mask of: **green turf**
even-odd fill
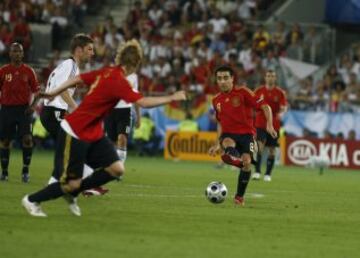
[[[103,197],[79,198],[83,216],[79,218],[69,214],[65,202],[61,199],[43,204],[44,211],[48,213],[48,218],[34,218],[29,216],[19,204],[23,195],[38,189],[45,184],[51,170],[52,153],[34,153],[31,183],[26,185],[20,183],[21,153],[13,153],[10,168],[10,182],[0,184],[0,257],[7,258],[57,257],[61,258],[74,257],[78,258],[147,257],[192,257],[197,258],[208,257],[318,257],[359,257],[360,215],[360,171],[325,171],[324,175],[319,175],[317,171],[300,168],[277,167],[271,183],[260,181],[250,183],[245,207],[235,207],[232,202],[238,173],[229,169],[215,170],[212,163],[191,162],[181,161],[177,162],[165,161],[159,158],[143,158],[129,157],[127,163],[127,173],[124,182],[110,184],[111,193]],[[219,180],[225,183],[229,190],[229,196],[223,204],[215,205],[208,202],[204,196],[205,185],[214,180]]]

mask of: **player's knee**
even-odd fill
[[[65,183],[62,187],[63,190],[68,193],[75,191],[79,189],[81,185],[81,179],[77,179],[75,180],[69,180],[66,184]]]
[[[227,137],[222,140],[222,144],[223,148],[230,147],[235,147],[236,145],[236,143],[230,138]]]
[[[24,147],[32,147],[33,142],[32,140],[32,136],[30,135],[24,135],[22,139],[22,143]]]
[[[244,168],[251,168],[251,159],[250,155],[243,155],[242,157]]]
[[[126,147],[127,145],[127,136],[124,134],[119,134],[117,138],[117,146],[120,147]]]
[[[119,177],[124,175],[125,169],[123,162],[119,161],[117,161],[115,162],[105,169],[106,171],[107,172],[114,177]]]

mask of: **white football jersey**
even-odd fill
[[[132,87],[135,92],[138,92],[138,77],[136,73],[132,73],[126,77]],[[115,107],[116,108],[128,108],[132,106],[132,104],[130,103],[125,102],[124,100],[120,100]]]
[[[80,71],[75,61],[71,58],[69,58],[64,61],[53,70],[49,77],[45,91],[48,92],[53,90],[58,87],[64,82],[70,78],[74,77],[80,73]],[[60,95],[58,95],[52,100],[45,100],[44,103],[45,106],[49,106],[65,110],[69,109],[68,108],[68,104],[62,99]],[[75,88],[71,88],[67,90],[70,94],[71,97],[74,94]]]

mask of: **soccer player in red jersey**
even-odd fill
[[[257,156],[255,168],[256,170],[252,177],[252,178],[256,180],[260,179],[261,175],[261,167],[262,153],[265,147],[268,147],[269,151],[266,166],[266,170],[264,178],[264,181],[271,182],[271,175],[274,165],[275,160],[276,148],[278,145],[278,138],[272,138],[266,130],[266,119],[263,113],[257,110],[255,120],[256,134],[256,138],[259,148]],[[265,85],[261,86],[255,90],[255,94],[260,98],[263,98],[270,106],[272,110],[273,118],[273,126],[275,130],[279,133],[280,126],[281,120],[282,115],[286,112],[288,103],[287,102],[286,94],[281,88],[276,85],[276,74],[273,70],[268,70],[265,75]]]
[[[209,153],[214,156],[217,152],[222,151],[221,159],[226,163],[240,168],[240,173],[238,177],[237,193],[234,200],[236,204],[244,205],[244,196],[251,174],[251,164],[256,151],[256,144],[254,140],[255,130],[253,116],[255,109],[261,109],[267,119],[266,130],[274,137],[278,136],[272,125],[272,115],[270,107],[260,98],[257,98],[253,92],[245,86],[238,86],[234,85],[234,72],[229,66],[220,66],[215,72],[216,81],[221,91],[212,101],[218,123],[218,128],[219,142],[214,146],[210,148]]]
[[[30,104],[34,96],[39,90],[39,85],[34,70],[29,66],[23,63],[24,51],[22,45],[18,43],[12,43],[10,47],[10,63],[5,65],[0,68],[0,86],[1,96],[0,127],[0,138],[1,144],[0,149],[0,153],[2,173],[0,179],[2,181],[8,181],[8,169],[10,153],[10,143],[15,133],[21,138],[22,144],[23,159],[22,180],[25,183],[29,182],[29,166],[31,162],[33,145],[32,136],[32,114]]]
[[[120,100],[136,104],[145,108],[158,106],[172,102],[186,99],[185,92],[180,91],[168,96],[154,97],[144,97],[139,93],[134,91],[125,77],[136,71],[142,60],[142,49],[137,40],[130,40],[120,47],[117,54],[115,67],[108,67],[73,77],[51,92],[40,94],[45,97],[52,97],[59,94],[63,91],[78,84],[84,84],[90,88],[88,93],[76,110],[65,117],[61,124],[62,129],[59,135],[56,153],[58,162],[57,166],[61,166],[63,172],[60,181],[49,185],[37,192],[23,197],[22,204],[30,215],[42,217],[47,215],[41,210],[40,203],[46,201],[57,198],[66,194],[70,194],[74,197],[84,190],[100,186],[114,180],[123,175],[125,170],[123,162],[119,160],[119,157],[113,144],[104,134],[104,119]],[[82,180],[83,166],[85,162],[96,171],[90,176]]]

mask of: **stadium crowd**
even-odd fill
[[[4,0],[0,2],[0,60],[6,59],[9,47],[12,42],[16,41],[22,44],[26,55],[31,47],[32,39],[30,23],[51,24],[54,46],[55,49],[61,47],[57,44],[65,34],[71,23],[82,28],[83,24],[83,18],[86,10],[95,10],[102,2],[98,0]]]
[[[319,63],[322,55],[321,38],[315,27],[311,26],[304,29],[299,23],[289,24],[279,21],[273,29],[255,22],[258,12],[269,7],[273,1],[251,0],[217,1],[193,0],[165,0],[159,1],[147,0],[134,2],[122,25],[115,23],[113,17],[109,16],[90,33],[93,38],[96,55],[86,69],[90,70],[111,64],[118,44],[133,37],[139,38],[145,51],[145,59],[139,73],[141,91],[148,95],[157,95],[181,89],[189,90],[194,94],[193,102],[197,102],[207,94],[214,94],[218,90],[211,75],[217,65],[228,63],[235,71],[238,81],[246,81],[251,89],[262,83],[264,72],[270,69],[282,74],[279,58],[286,57],[311,63]],[[31,35],[29,23],[53,23],[53,30],[64,29],[69,23],[69,19],[73,19],[77,26],[82,26],[85,9],[99,5],[99,0],[5,0],[0,5],[0,54],[4,57],[9,43],[15,40],[22,42],[26,52],[31,46]],[[346,54],[337,62],[329,67],[322,79],[316,80],[311,77],[301,81],[298,91],[289,95],[290,108],[305,110],[344,111],[355,111],[359,104],[360,94],[358,83],[360,75],[359,67],[360,49],[357,45],[351,52]],[[59,40],[54,40],[54,57],[50,60],[49,65],[40,71],[40,81],[45,82],[52,69],[61,61],[60,52],[56,44]]]

